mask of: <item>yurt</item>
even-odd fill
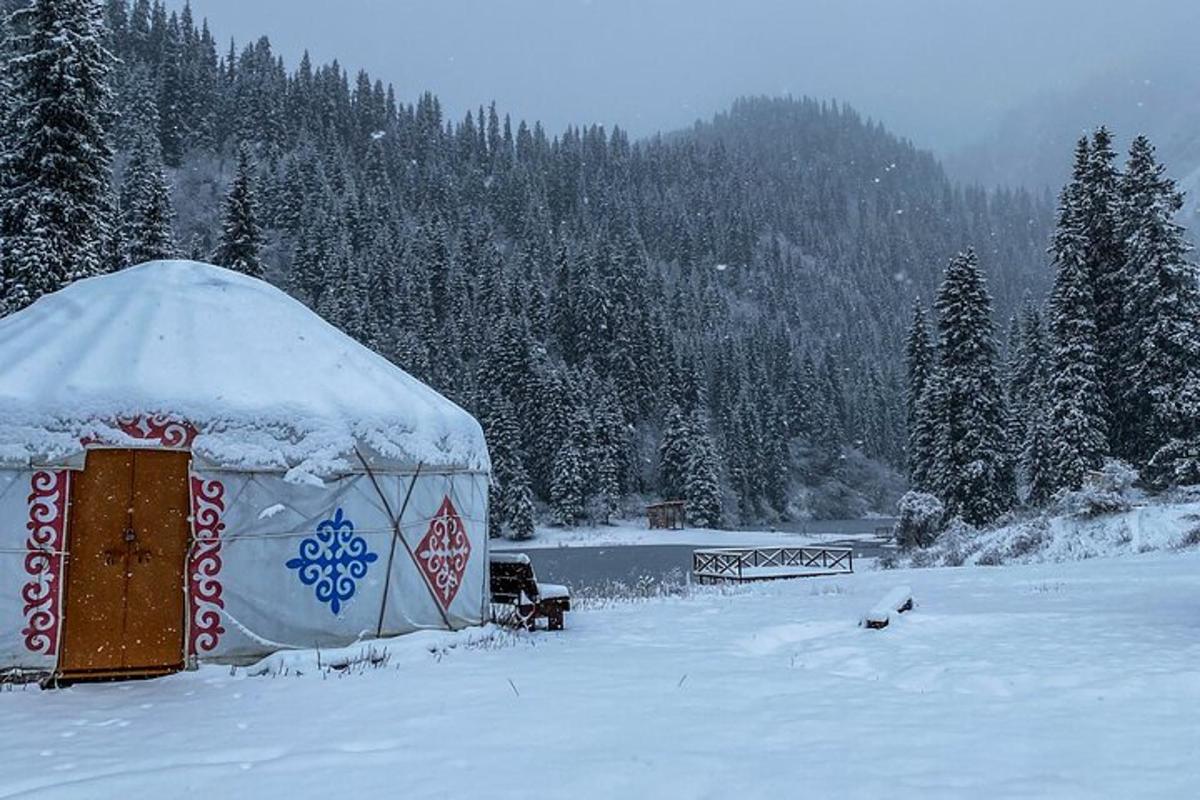
[[[261,281],[196,261],[158,261],[75,283],[0,321],[0,674],[77,679],[164,675],[204,661],[243,663],[284,648],[324,648],[424,629],[454,629],[482,623],[487,607],[487,494],[489,463],[481,427],[468,413],[327,323],[290,296]]]

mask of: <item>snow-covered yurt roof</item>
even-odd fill
[[[482,429],[467,412],[317,316],[301,303],[267,283],[219,267],[190,261],[156,261],[73,284],[0,321],[0,464],[54,463],[81,451],[81,440],[102,437],[120,443],[119,420],[164,414],[195,426],[194,455],[212,464],[236,468],[286,470],[298,481],[361,468],[356,450],[381,468],[430,467],[487,470],[488,460]]]

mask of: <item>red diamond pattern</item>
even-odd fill
[[[431,521],[428,531],[418,544],[416,551],[418,566],[427,578],[435,596],[444,609],[448,610],[461,585],[471,551],[470,543],[462,520],[449,497],[445,496],[437,513]]]

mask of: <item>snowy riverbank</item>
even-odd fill
[[[570,614],[563,634],[412,637],[396,642],[378,668],[309,671],[265,678],[214,666],[156,681],[83,686],[48,693],[28,686],[0,692],[0,737],[7,743],[0,798],[188,797],[257,796],[299,799],[343,796],[468,797],[669,797],[1012,798],[1194,797],[1200,794],[1200,749],[1195,712],[1200,699],[1200,551],[993,568],[909,569],[727,589],[695,589],[681,597],[614,603]],[[881,632],[857,627],[861,615],[898,584],[911,585],[918,607]]]
[[[491,549],[496,551],[523,550],[543,548],[653,545],[689,545],[699,547],[746,547],[805,546],[845,540],[877,538],[874,532],[820,533],[800,533],[777,531],[718,530],[689,528],[681,530],[649,530],[644,521],[622,521],[610,526],[563,528],[538,525],[534,538],[526,541],[492,540]],[[813,522],[813,527],[819,527],[821,523]]]
[[[1040,515],[987,531],[953,530],[943,533],[933,547],[899,559],[911,566],[941,566],[1020,564],[1122,556],[1159,551],[1172,551],[1200,544],[1200,502],[1144,502],[1120,512],[1094,515]]]

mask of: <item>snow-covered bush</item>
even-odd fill
[[[1134,497],[1133,485],[1139,478],[1137,470],[1121,460],[1108,459],[1101,470],[1093,474],[1087,484],[1079,490],[1061,493],[1055,500],[1056,510],[1060,513],[1075,516],[1090,517],[1126,511],[1131,508]]]
[[[1004,557],[1000,551],[995,548],[989,548],[982,551],[976,559],[975,564],[982,566],[1002,566],[1005,562]]]
[[[1019,559],[1030,556],[1044,548],[1051,538],[1045,518],[1022,525],[1014,526],[1015,533],[1009,541],[1007,549],[1007,558],[1012,559]]]
[[[1178,549],[1184,549],[1192,547],[1200,546],[1200,525],[1190,529],[1184,536],[1177,545]]]
[[[942,531],[945,509],[940,500],[934,495],[916,491],[909,491],[902,496],[897,504],[898,512],[898,519],[893,531],[894,540],[904,549],[924,548],[930,546]]]
[[[1103,490],[1129,496],[1140,477],[1137,469],[1126,462],[1116,459],[1107,459],[1095,479],[1096,485]]]
[[[1146,467],[1146,478],[1148,483],[1156,489],[1165,489],[1173,487],[1200,485],[1200,442],[1194,440],[1188,441],[1173,439],[1155,453]]]
[[[1129,502],[1117,494],[1102,491],[1086,486],[1077,491],[1060,493],[1055,502],[1055,511],[1069,516],[1090,517],[1122,512],[1130,508]]]
[[[939,540],[937,549],[941,554],[941,563],[945,566],[960,566],[966,563],[967,558],[978,549],[978,529],[956,516],[946,524]]]

